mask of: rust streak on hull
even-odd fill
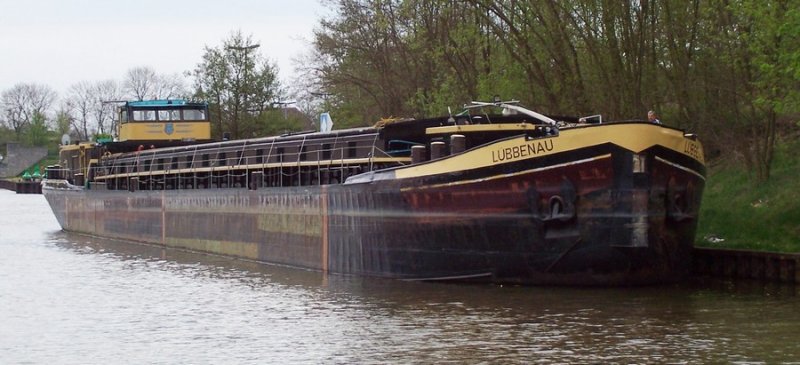
[[[322,194],[320,201],[322,218],[322,223],[321,227],[322,231],[321,235],[322,241],[322,256],[321,267],[323,272],[326,273],[328,272],[328,260],[329,252],[328,229],[328,199],[327,186],[321,186]]]

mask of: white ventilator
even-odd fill
[[[320,131],[323,132],[330,132],[332,129],[333,125],[333,121],[328,112],[325,112],[320,114]]]

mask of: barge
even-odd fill
[[[672,282],[687,276],[705,177],[703,150],[696,136],[675,128],[643,121],[604,121],[598,116],[585,118],[545,116],[512,102],[473,102],[462,114],[429,119],[383,120],[370,127],[297,133],[265,138],[209,142],[207,105],[180,101],[129,102],[120,108],[120,141],[107,143],[78,143],[62,146],[60,165],[48,167],[42,189],[63,230],[230,256],[336,274],[372,276],[408,280],[458,280],[537,285],[624,285]]]

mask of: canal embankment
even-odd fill
[[[14,191],[18,194],[41,194],[42,190],[41,181],[22,181],[8,180],[0,179],[0,189],[4,189]]]
[[[754,279],[772,282],[789,283],[800,283],[800,253],[786,253],[762,252],[749,250],[708,248],[699,247],[694,249],[692,267],[693,275],[738,279]]]
[[[0,161],[0,177],[12,177],[21,175],[25,171],[47,157],[49,151],[44,147],[33,147],[25,146],[19,143],[9,141],[6,145],[6,150],[4,156]]]
[[[695,246],[716,249],[736,249],[769,252],[800,253],[800,190],[797,183],[797,177],[800,173],[800,158],[796,155],[800,148],[800,140],[777,143],[769,179],[761,182],[756,181],[752,170],[732,157],[711,163],[701,204]]]
[[[797,187],[797,177],[800,172],[800,160],[796,153],[800,148],[800,138],[789,138],[777,143],[769,180],[760,182],[755,181],[752,170],[745,168],[746,164],[735,160],[735,157],[721,158],[711,164],[701,206],[693,265],[693,274],[719,277],[757,279],[773,282],[800,283],[800,191]]]

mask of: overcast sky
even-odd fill
[[[292,60],[308,49],[313,30],[319,21],[329,11],[316,0],[192,0],[127,0],[0,0],[0,91],[8,89],[19,82],[48,84],[62,96],[71,85],[83,81],[122,80],[127,70],[134,67],[150,66],[159,74],[181,73],[191,70],[200,62],[205,46],[218,47],[236,30],[241,30],[244,35],[252,35],[254,41],[261,44],[259,51],[278,65],[280,78],[285,81],[290,79],[294,71]]]

